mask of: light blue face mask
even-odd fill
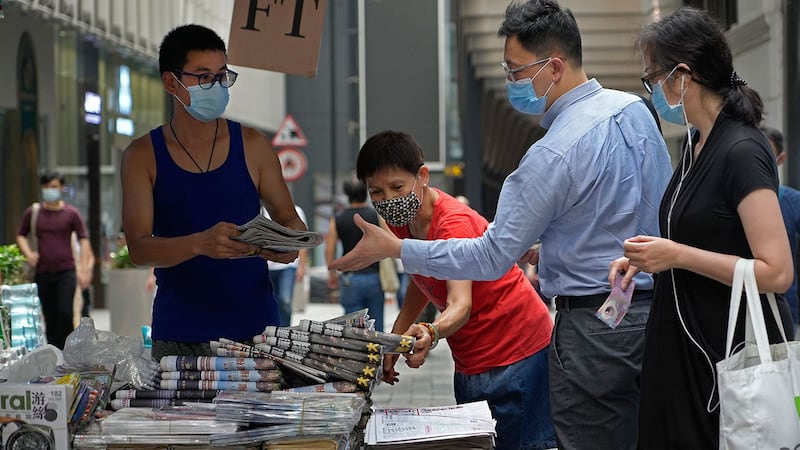
[[[208,122],[219,118],[224,112],[229,101],[229,95],[228,88],[223,87],[220,82],[215,82],[210,89],[204,89],[199,85],[187,87],[176,77],[177,82],[188,91],[190,96],[190,105],[184,104],[177,95],[175,97],[184,107],[189,114],[196,119],[203,122]]]
[[[43,201],[48,202],[55,202],[61,199],[61,190],[56,188],[42,188],[41,192]]]
[[[548,60],[533,77],[514,81],[506,79],[507,96],[509,101],[513,108],[522,113],[533,115],[544,114],[547,103],[547,95],[555,82],[551,82],[547,90],[541,97],[537,97],[536,93],[533,87],[533,81],[549,63]]]
[[[670,78],[677,68],[677,65],[664,80],[653,85],[652,90],[652,101],[655,108],[659,114],[664,120],[681,126],[686,125],[686,121],[683,103],[684,87],[684,74],[681,75],[681,97],[680,102],[676,105],[669,104],[663,91],[663,83]]]

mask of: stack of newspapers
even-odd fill
[[[474,449],[478,450],[494,448],[495,425],[487,401],[482,401],[451,406],[416,408],[375,409],[366,427],[366,439],[367,449],[378,450],[461,449]]]
[[[373,386],[380,374],[382,355],[388,353],[408,353],[413,349],[415,337],[382,332],[341,323],[323,322],[302,320],[298,327],[267,327],[262,334],[254,336],[253,341],[257,349],[274,356],[286,359],[323,372],[327,380],[339,380],[351,383],[359,390],[368,390]]]
[[[281,252],[298,250],[316,247],[322,243],[324,239],[322,234],[309,231],[300,231],[288,228],[261,215],[259,215],[248,222],[238,227],[238,230],[242,232],[239,236],[232,237],[232,239],[250,244],[259,247]]]

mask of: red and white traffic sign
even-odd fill
[[[287,115],[284,119],[279,128],[272,141],[272,145],[275,147],[280,147],[284,146],[291,147],[303,147],[307,146],[307,140],[297,123],[291,115]]]
[[[283,177],[285,181],[290,182],[296,181],[304,175],[307,169],[307,160],[303,152],[294,148],[283,148],[277,152],[278,157],[281,165]]]

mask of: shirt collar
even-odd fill
[[[592,78],[567,92],[554,101],[550,108],[545,113],[541,121],[540,126],[546,129],[548,129],[558,115],[563,111],[576,102],[601,90],[603,88],[596,79]]]

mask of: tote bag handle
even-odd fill
[[[743,288],[745,292],[747,307],[745,313],[746,341],[751,341],[754,336],[760,360],[762,364],[772,361],[764,316],[754,272],[754,261],[741,258],[736,263],[732,285],[726,345],[726,358],[731,356],[733,340]],[[768,293],[768,302],[781,335],[783,342],[787,341],[782,325],[779,320],[780,316],[774,294]]]

